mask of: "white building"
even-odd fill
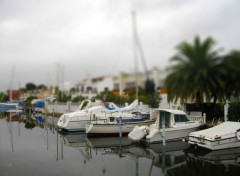
[[[105,90],[106,89],[111,90],[113,89],[113,85],[112,76],[98,76],[100,77],[95,77],[87,78],[83,80],[76,84],[76,89],[77,91],[75,95],[74,93],[74,96],[78,96],[80,95],[86,97],[90,99],[97,95],[99,93]]]
[[[124,91],[131,89],[136,87],[136,84],[140,87],[144,88],[147,76],[145,74],[141,72],[135,73],[127,73],[121,72],[118,76],[114,76],[113,79],[113,89],[119,91],[120,96],[121,95],[124,95]],[[160,70],[160,69],[156,67],[154,68],[148,72],[149,79],[153,80],[155,84],[155,89],[157,90],[163,87],[164,87],[164,81],[166,76],[166,72],[164,70]]]

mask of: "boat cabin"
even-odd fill
[[[185,124],[185,123],[190,121],[185,112],[184,111],[168,109],[159,109],[155,110],[157,112],[157,116],[156,125],[159,127],[157,128],[162,128],[163,126],[163,124],[165,124],[165,128],[170,128],[174,126],[172,125],[181,124]]]

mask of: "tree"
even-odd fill
[[[70,101],[71,97],[70,99],[70,96],[67,96],[67,94],[65,92],[58,90],[56,96],[57,101],[60,102],[65,102]]]
[[[145,83],[145,87],[146,93],[150,95],[155,93],[155,84],[153,80],[149,79],[147,79]]]
[[[37,89],[41,89],[46,90],[47,88],[48,87],[42,84],[41,84],[37,86]]]
[[[37,97],[35,96],[31,96],[27,98],[25,104],[26,107],[32,107],[34,105],[31,104],[32,100],[37,99]]]
[[[155,86],[153,81],[148,79],[147,79],[145,83],[145,89],[144,89],[140,87],[138,89],[138,96],[139,102],[143,102],[143,103],[148,105],[153,108],[157,108],[158,107],[161,100],[161,98],[158,93],[155,92]],[[134,88],[129,91],[129,100],[130,102],[134,101],[135,98],[136,100],[136,89]]]
[[[212,97],[216,103],[217,99],[221,101],[223,98],[223,86],[221,80],[218,75],[219,69],[218,70],[220,60],[218,54],[218,50],[213,49],[215,43],[213,39],[209,37],[202,41],[197,35],[194,40],[193,44],[187,42],[183,42],[177,46],[178,52],[176,55],[171,58],[171,61],[175,63],[169,69],[169,73],[166,79],[166,86],[168,94],[168,101],[176,101],[180,98],[181,100],[186,102],[189,99],[196,102],[198,104],[202,104],[206,99],[206,102],[210,102]]]
[[[224,82],[224,90],[226,99],[230,99],[232,96],[236,98],[239,98],[240,94],[240,81],[239,83],[240,77],[240,51],[232,51],[223,57],[222,63],[220,64],[221,74],[221,78]]]
[[[72,101],[72,102],[76,102],[74,103],[79,102],[80,102],[86,99],[85,97],[81,96],[77,96],[73,98]]]
[[[232,104],[231,102],[228,110],[228,119],[231,121],[239,121],[240,119],[240,102],[233,102]]]
[[[9,98],[5,93],[1,92],[0,93],[0,102],[5,102],[9,100]]]
[[[27,83],[26,85],[26,89],[29,90],[35,90],[36,89],[36,85],[35,84],[30,82],[31,83]]]

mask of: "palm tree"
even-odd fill
[[[239,83],[240,77],[240,51],[236,51],[236,50],[231,52],[222,58],[224,59],[220,65],[221,73],[221,79],[224,80],[225,84],[224,85],[224,89],[226,96],[225,94],[226,99],[230,99],[232,96],[236,98],[239,98],[240,94],[240,81]]]
[[[218,75],[219,60],[218,54],[218,50],[214,50],[215,42],[210,36],[203,41],[202,42],[198,36],[196,36],[193,44],[187,42],[183,42],[177,46],[178,52],[176,55],[171,58],[171,61],[175,63],[169,68],[169,73],[166,79],[166,86],[168,94],[168,101],[176,101],[180,98],[184,103],[188,100],[195,101],[199,105],[205,101],[210,102],[213,98],[216,103],[217,99],[222,100],[223,96],[223,92],[222,90],[223,84]]]

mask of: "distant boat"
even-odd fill
[[[17,105],[19,104],[15,103],[0,103],[0,112],[3,112],[14,109],[17,109]]]
[[[240,147],[240,122],[234,122],[228,121],[220,124],[214,127],[207,129],[195,132],[190,133],[186,139],[186,143],[187,142],[195,146],[197,146],[212,150],[228,149],[231,148]]]
[[[113,105],[115,108],[111,110],[110,111],[106,105],[105,106],[106,103],[99,101],[93,102],[89,100],[87,100],[82,102],[77,111],[63,114],[59,119],[58,123],[57,124],[57,128],[63,131],[67,131],[71,132],[78,131],[85,131],[85,128],[86,124],[91,122],[92,121],[97,121],[102,120],[102,121],[106,120],[110,117],[122,117],[123,119],[127,119],[135,117],[136,116],[132,114],[124,111],[129,111],[133,109],[137,104],[135,100],[130,106],[123,108],[118,108],[115,104],[110,102],[109,104]]]
[[[188,136],[190,132],[197,131],[203,123],[199,121],[192,121],[187,117],[185,112],[184,111],[169,109],[156,109],[155,111],[157,114],[157,119],[155,123],[145,127],[140,127],[136,126],[129,134],[128,137],[132,140],[136,142],[143,141],[149,143],[155,143],[162,142],[165,137],[166,142],[167,141],[171,141],[180,140],[183,138]]]

